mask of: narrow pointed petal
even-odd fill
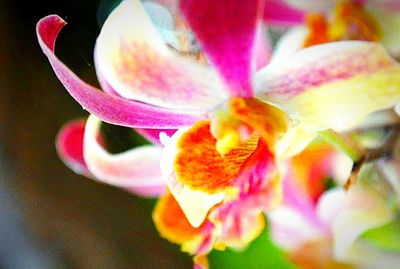
[[[57,152],[62,161],[72,170],[76,173],[84,175],[89,177],[90,173],[83,158],[83,140],[85,128],[86,120],[80,119],[69,122],[62,127],[57,136],[56,141],[56,146]]]
[[[55,42],[58,34],[61,29],[66,23],[58,16],[54,15],[50,15],[39,21],[37,25],[37,32],[39,43],[44,53],[48,58],[57,76],[71,95],[82,107],[106,122],[113,124],[130,127],[149,128],[174,128],[182,126],[187,126],[207,116],[201,113],[193,114],[194,113],[175,112],[165,109],[155,107],[145,104],[137,102],[125,100],[115,96],[110,96],[87,84],[81,80],[56,57],[54,53]]]
[[[275,61],[265,68],[259,71],[256,77],[256,85],[257,95],[260,99],[277,104],[293,118],[299,120],[310,131],[322,130],[331,128],[337,131],[348,130],[358,124],[370,113],[392,107],[400,101],[400,65],[389,56],[379,44],[359,41],[343,41],[310,47],[298,52],[288,59],[280,61]]]
[[[122,187],[131,188],[136,188],[160,186],[166,185],[164,180],[163,180],[159,166],[161,152],[161,148],[154,146],[143,146],[118,154],[110,154],[99,144],[97,139],[101,122],[99,119],[92,115],[87,120],[84,138],[84,158],[90,172],[99,180],[106,183]]]
[[[231,96],[246,97],[252,97],[252,72],[254,67],[255,47],[255,42],[258,22],[263,6],[264,1],[254,0],[240,1],[242,0],[222,0],[218,1],[206,0],[201,1],[193,0],[180,0],[180,7],[190,26],[196,35],[209,59],[219,72],[227,84],[229,92]]]
[[[304,18],[306,13],[304,10],[298,9],[286,3],[282,0],[266,0],[263,17],[266,22],[271,25],[287,26],[291,25],[300,24],[304,21]]]
[[[107,82],[123,97],[163,107],[178,109],[198,110],[202,111],[210,109],[216,106],[226,98],[222,84],[216,72],[209,67],[187,57],[180,55],[168,47],[161,35],[151,21],[140,0],[126,0],[121,3],[110,15],[104,24],[96,43],[97,66]]]

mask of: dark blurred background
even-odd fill
[[[116,188],[98,183],[77,175],[64,166],[57,156],[54,145],[54,138],[60,127],[69,120],[87,115],[79,105],[71,98],[58,81],[38,45],[35,32],[35,24],[41,18],[50,14],[58,14],[69,23],[63,30],[57,43],[57,55],[80,76],[91,84],[97,85],[92,56],[94,43],[99,30],[99,24],[105,11],[96,16],[100,0],[38,1],[22,1],[0,0],[0,269],[49,268],[99,269],[104,268],[191,268],[190,257],[180,253],[178,248],[159,238],[151,220],[153,201],[137,198]],[[102,5],[108,8],[113,1],[103,1]]]

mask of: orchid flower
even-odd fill
[[[372,41],[381,43],[390,54],[395,57],[400,57],[400,41],[398,37],[397,32],[400,27],[400,5],[398,1],[382,1],[370,0],[366,1],[352,0],[340,0],[318,1],[313,0],[303,1],[291,0],[292,4],[308,12],[305,19],[306,25],[301,25],[291,28],[287,33],[285,37],[281,39],[278,45],[280,48],[275,56],[286,57],[295,51],[308,46],[342,40],[361,40]]]
[[[393,162],[388,163],[382,159],[377,162],[386,167],[380,171],[386,171],[391,177],[390,183],[392,187],[382,190],[382,182],[374,182],[374,177],[368,174],[346,193],[342,188],[335,188],[325,191],[325,180],[330,177],[340,181],[346,179],[342,176],[349,172],[349,160],[325,145],[318,145],[309,147],[289,162],[284,181],[284,197],[282,205],[268,213],[271,224],[271,232],[273,240],[288,253],[289,258],[302,268],[397,268],[400,261],[400,256],[398,252],[377,247],[364,236],[369,231],[397,221],[398,207],[393,207],[391,197],[397,197],[395,203],[399,202],[399,179],[398,168],[398,162],[393,168]]]
[[[55,40],[65,22],[56,15],[46,17],[38,23],[37,30],[40,45],[58,77],[70,94],[87,110],[101,120],[109,123],[135,128],[166,129],[180,129],[170,138],[162,134],[161,173],[171,193],[162,198],[154,217],[162,235],[177,243],[197,241],[194,248],[189,247],[200,263],[210,240],[213,245],[240,247],[255,237],[262,226],[262,212],[276,206],[280,200],[280,177],[276,159],[298,153],[321,131],[332,128],[337,131],[345,130],[359,123],[370,113],[395,106],[400,98],[400,67],[379,44],[364,42],[340,42],[311,47],[295,54],[290,58],[273,62],[255,73],[256,47],[264,1],[205,1],[185,0],[179,1],[179,9],[200,45],[206,61],[197,61],[167,45],[139,0],[124,0],[108,17],[96,42],[95,55],[96,68],[103,92],[83,82],[54,55]],[[186,228],[188,223],[202,236],[190,236],[189,240],[167,235],[175,227],[159,216],[169,216],[164,211],[173,209],[162,205],[164,199],[171,201],[173,196],[182,211],[175,214],[187,217]],[[103,170],[103,165],[90,169],[89,161],[100,153],[114,171],[124,174],[128,164],[119,166],[118,156],[110,156],[99,150],[91,154],[84,154],[89,171]],[[86,128],[84,145],[97,145],[98,120],[89,120]],[[111,184],[132,185],[134,180],[121,181],[103,177]],[[136,162],[140,157],[132,157]]]

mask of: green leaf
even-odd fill
[[[396,220],[380,227],[370,230],[364,233],[361,238],[378,247],[385,250],[390,251],[400,251],[400,222],[397,218]]]
[[[266,230],[243,251],[237,251],[229,249],[222,251],[212,251],[209,256],[210,266],[211,269],[222,269],[220,268],[239,269],[292,269],[297,268],[288,261],[283,252],[279,249],[271,242],[268,231]]]

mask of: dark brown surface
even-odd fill
[[[68,95],[53,73],[46,59],[39,49],[34,32],[35,24],[40,17],[56,12],[70,23],[62,33],[57,47],[60,57],[75,71],[86,80],[92,83],[96,81],[92,64],[92,50],[98,30],[96,19],[97,1],[55,1],[51,3],[36,1],[28,6],[22,2],[7,2],[0,0],[0,154],[4,157],[7,176],[2,179],[10,185],[14,195],[22,205],[25,224],[30,227],[41,241],[40,245],[55,252],[60,262],[59,268],[85,268],[89,269],[106,268],[191,268],[190,259],[179,253],[178,248],[160,239],[151,220],[152,202],[134,197],[118,189],[97,183],[73,173],[61,163],[56,154],[54,146],[54,138],[61,125],[71,119],[86,115],[79,105]]]

